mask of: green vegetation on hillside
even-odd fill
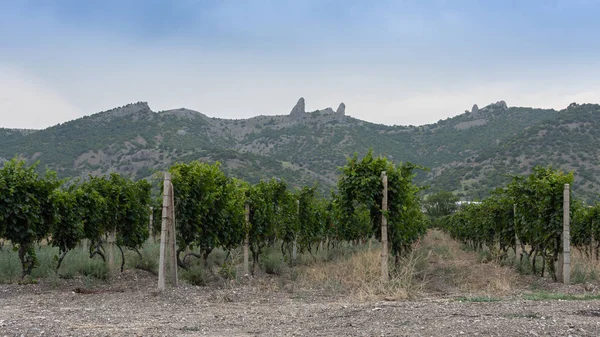
[[[59,177],[84,177],[114,172],[136,179],[149,178],[155,171],[163,171],[174,163],[198,160],[206,162],[219,161],[226,174],[255,183],[263,179],[278,178],[286,180],[291,186],[317,185],[320,194],[328,194],[336,185],[339,169],[354,152],[363,157],[372,147],[374,155],[411,162],[429,168],[431,172],[418,172],[415,181],[431,188],[425,193],[433,193],[444,190],[452,192],[461,199],[482,199],[492,189],[508,182],[508,175],[528,173],[534,165],[550,165],[575,172],[574,192],[589,199],[600,191],[598,162],[600,155],[595,146],[600,140],[598,122],[600,106],[590,104],[572,105],[561,111],[506,106],[500,102],[432,124],[420,126],[390,126],[375,124],[322,110],[299,116],[259,116],[245,120],[232,120],[209,118],[198,112],[182,109],[154,113],[146,103],[140,102],[89,116],[34,132],[0,129],[0,163],[16,156],[31,163],[38,160],[57,172]]]

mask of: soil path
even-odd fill
[[[354,303],[344,300],[307,293],[291,293],[287,291],[265,291],[263,287],[246,286],[219,290],[187,286],[157,294],[150,282],[143,282],[126,290],[108,288],[92,293],[79,293],[72,290],[40,290],[38,286],[0,285],[0,336],[40,336],[194,336],[198,335],[219,336],[307,336],[477,336],[600,336],[600,301],[530,301],[517,298],[507,298],[500,301],[483,303],[439,298],[424,298],[409,301]]]
[[[216,286],[198,287],[186,284],[160,293],[156,291],[156,276],[144,271],[132,270],[121,273],[109,283],[80,278],[54,281],[42,280],[39,284],[21,285],[0,285],[0,336],[300,336],[600,336],[600,300],[561,301],[557,300],[535,301],[523,299],[525,294],[535,292],[596,295],[597,288],[586,285],[564,286],[539,277],[519,275],[512,267],[504,267],[492,262],[483,264],[478,253],[463,251],[459,245],[440,232],[431,231],[419,245],[426,258],[422,263],[423,289],[413,300],[389,301],[372,300],[360,303],[347,295],[320,290],[301,289],[283,278],[263,276],[233,286],[222,283]],[[492,302],[477,302],[481,299],[492,298]]]

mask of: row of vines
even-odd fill
[[[284,181],[276,179],[252,184],[225,175],[218,163],[210,164],[197,162],[176,164],[170,168],[175,198],[177,260],[179,267],[188,268],[193,257],[205,259],[216,247],[229,251],[238,248],[247,240],[255,266],[260,263],[259,258],[266,247],[276,245],[287,257],[294,251],[313,253],[321,247],[335,246],[341,242],[353,242],[380,237],[382,214],[387,220],[391,254],[397,257],[410,250],[411,245],[425,232],[427,225],[420,206],[419,189],[412,181],[416,167],[408,163],[397,165],[382,157],[375,158],[370,151],[364,158],[352,157],[341,170],[337,191],[328,196],[318,196],[316,186],[291,189]],[[104,247],[110,234],[114,235],[122,256],[124,248],[138,251],[147,240],[150,234],[155,234],[161,229],[154,225],[154,233],[149,233],[148,222],[154,208],[153,219],[159,219],[161,210],[159,198],[152,198],[153,184],[143,180],[135,182],[116,174],[90,178],[84,181],[70,182],[58,180],[55,173],[48,171],[45,176],[39,176],[35,166],[29,166],[15,159],[5,163],[0,172],[0,239],[10,241],[17,252],[22,264],[23,276],[29,274],[38,263],[35,254],[34,244],[44,242],[59,248],[58,269],[66,253],[86,239],[89,244],[90,258],[98,257],[104,259]],[[381,176],[384,170],[388,177],[388,211],[382,212],[381,203],[383,198]],[[245,211],[249,209],[249,222],[245,218]],[[163,192],[155,188],[155,195]]]
[[[507,186],[494,190],[489,197],[478,203],[472,203],[464,206],[459,210],[443,218],[438,224],[456,239],[476,250],[480,250],[486,247],[496,251],[499,258],[507,258],[509,251],[520,252],[520,260],[528,259],[534,273],[539,273],[543,276],[547,267],[551,276],[556,280],[557,276],[555,264],[562,249],[563,215],[563,193],[565,184],[573,184],[573,174],[555,170],[550,167],[535,167],[529,176],[514,176]],[[592,242],[598,242],[600,231],[594,224],[600,221],[600,204],[589,206],[580,201],[570,198],[571,238],[571,245],[589,254],[599,249],[596,243],[592,248]]]

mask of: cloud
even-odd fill
[[[14,68],[0,65],[0,118],[2,122],[1,126],[11,128],[43,128],[72,119],[83,116],[81,111],[70,103],[65,97],[55,90],[47,83],[35,76]]]
[[[0,112],[3,118],[0,126],[42,127],[137,101],[147,101],[154,110],[187,107],[216,117],[245,118],[260,114],[287,114],[300,96],[306,97],[308,111],[346,102],[349,115],[371,121],[389,124],[423,124],[459,114],[476,103],[481,106],[503,99],[510,105],[562,108],[572,102],[598,102],[599,65],[595,58],[599,47],[593,44],[578,44],[578,40],[591,39],[595,29],[583,29],[577,20],[545,15],[559,24],[549,26],[538,20],[539,5],[520,4],[518,16],[513,7],[491,2],[437,0],[432,2],[383,0],[373,3],[360,1],[320,0],[293,1],[253,0],[236,3],[228,0],[128,1],[109,0],[95,3],[67,0],[53,3],[11,2],[0,4],[0,29],[14,34],[0,34],[0,66]],[[597,21],[591,20],[586,27],[597,28]],[[559,5],[568,7],[566,0],[559,0]]]

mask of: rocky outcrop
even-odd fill
[[[124,106],[105,111],[94,115],[93,118],[96,120],[103,120],[108,121],[114,118],[120,118],[134,116],[152,115],[153,113],[149,106],[147,102],[138,102],[136,103],[128,104]]]
[[[341,115],[345,115],[345,109],[346,107],[344,103],[342,101],[338,107],[336,111],[336,114]]]
[[[471,114],[476,115],[479,113],[479,109],[477,104],[474,104],[471,110]]]
[[[490,108],[505,110],[508,110],[508,107],[505,101],[502,100],[495,103],[489,105]]]
[[[306,114],[305,107],[305,101],[303,97],[301,97],[298,101],[297,103],[291,111],[289,115],[293,118],[298,119],[302,117]]]
[[[492,103],[479,110],[480,112],[485,111],[492,112],[500,112],[508,110],[508,107],[505,101],[502,100],[495,103]]]
[[[180,108],[178,109],[166,110],[159,113],[162,115],[168,115],[177,117],[181,119],[193,120],[197,118],[202,118],[207,119],[209,118],[205,115],[197,111],[184,108]]]

